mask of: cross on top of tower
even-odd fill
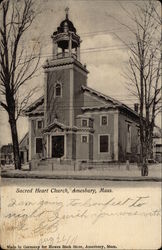
[[[68,19],[68,15],[69,9],[67,6],[65,9],[66,17],[66,19]]]

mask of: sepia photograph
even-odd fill
[[[52,249],[82,249],[157,250],[162,248],[161,186],[162,178],[162,128],[161,41],[161,3],[157,0],[0,0],[0,140],[1,202],[0,243],[1,249]]]

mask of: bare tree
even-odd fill
[[[129,59],[127,67],[123,74],[126,80],[127,87],[131,94],[133,94],[137,98],[139,105],[140,133],[141,155],[141,164],[142,162],[141,173],[143,175],[148,175],[148,158],[152,156],[153,138],[153,131],[155,124],[155,119],[158,114],[162,111],[161,102],[161,90],[162,90],[160,82],[161,70],[160,46],[161,42],[161,34],[160,29],[161,19],[160,15],[158,11],[160,2],[151,0],[143,1],[139,6],[138,2],[135,6],[133,13],[129,11],[119,2],[120,6],[127,16],[129,20],[128,23],[130,24],[122,23],[119,19],[112,17],[125,28],[131,38],[126,41],[116,34],[116,35],[128,49]]]
[[[20,115],[22,111],[28,103],[29,99],[35,91],[35,89],[31,89],[29,92],[26,88],[26,94],[22,94],[22,87],[24,87],[26,82],[32,78],[38,68],[39,63],[40,59],[40,50],[37,42],[29,52],[29,48],[26,49],[23,45],[24,39],[26,39],[25,35],[35,19],[37,14],[34,10],[34,5],[33,0],[4,0],[0,5],[0,49],[0,95],[1,99],[0,104],[8,114],[11,131],[13,147],[14,159],[16,169],[21,169],[21,164],[19,154],[19,146],[17,128],[17,120]]]
[[[117,37],[127,46],[129,53],[129,59],[127,69],[124,73],[124,75],[127,80],[127,86],[130,92],[135,95],[138,100],[139,106],[140,129],[141,156],[142,168],[141,175],[148,175],[148,166],[147,168],[148,159],[151,155],[152,149],[152,145],[153,131],[155,124],[155,119],[157,115],[161,110],[160,99],[161,101],[161,90],[160,77],[161,73],[160,62],[161,64],[160,55],[160,25],[161,21],[160,16],[157,8],[160,6],[157,6],[158,2],[149,0],[151,1],[144,2],[140,5],[136,4],[136,11],[130,13],[126,8],[121,5],[122,8],[127,15],[129,19],[129,24],[121,23],[118,19],[117,21],[126,28],[131,37],[131,41],[127,42],[120,37]]]

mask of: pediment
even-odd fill
[[[65,130],[57,125],[53,125],[55,126],[49,131],[51,132],[60,133],[58,132],[63,132]]]
[[[62,132],[66,129],[66,126],[64,124],[60,123],[57,121],[53,122],[53,123],[48,125],[44,130],[44,132],[53,132],[57,133]]]

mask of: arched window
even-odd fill
[[[61,84],[57,83],[55,88],[55,92],[56,94],[54,95],[58,96],[56,97],[61,96]]]

